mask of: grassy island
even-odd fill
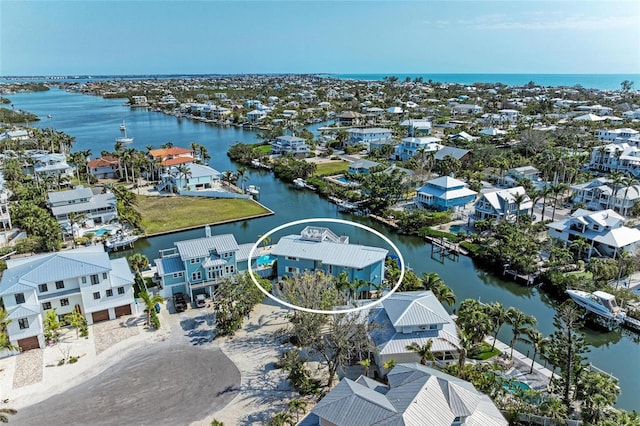
[[[252,200],[244,199],[218,199],[187,197],[154,197],[137,195],[136,200],[138,209],[142,216],[142,222],[145,232],[148,236],[182,230],[210,224],[217,224],[247,219],[273,214],[270,210]]]

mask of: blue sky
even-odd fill
[[[397,2],[385,1],[325,2],[303,1],[280,2],[268,1],[241,2],[205,1],[60,1],[0,0],[0,75],[149,74],[184,73],[540,73],[640,73],[640,1],[443,1]]]

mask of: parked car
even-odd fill
[[[174,301],[174,306],[177,312],[182,312],[186,310],[187,306],[187,304],[184,295],[181,293],[177,293],[179,294],[175,294],[173,299]]]
[[[203,294],[197,294],[195,298],[195,303],[196,307],[205,307],[206,305],[205,295]]]

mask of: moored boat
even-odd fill
[[[567,289],[566,292],[578,305],[593,313],[605,318],[619,323],[624,321],[627,313],[617,305],[614,295],[601,291],[596,291],[592,293],[581,290]]]

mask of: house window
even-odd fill
[[[107,279],[107,274],[108,273],[104,272],[102,274],[102,279],[105,280]]]
[[[62,298],[64,299],[60,299],[60,305],[63,306],[68,306],[69,304],[69,299],[67,298]]]
[[[299,268],[291,267],[287,266],[286,268],[286,272],[293,274],[298,274],[299,272]]]
[[[59,314],[58,317],[58,321],[63,325],[67,325],[67,322],[65,317],[69,314]]]
[[[24,293],[17,293],[16,292],[15,297],[16,304],[20,304],[25,303],[25,298]]]
[[[46,283],[44,284],[37,285],[40,293],[46,292],[48,291],[48,287]]]
[[[52,308],[51,303],[52,302],[46,302],[42,303],[42,309],[44,310],[48,310]]]
[[[593,224],[593,229],[594,231],[598,231],[599,229],[599,225],[595,224]]]
[[[178,278],[183,277],[183,272],[178,272],[173,274],[173,278]]]
[[[230,266],[226,266],[225,269],[225,273],[228,274],[233,273],[234,271],[234,266],[232,265]]]
[[[121,295],[125,293],[125,291],[124,287],[119,287],[118,290],[118,294]]]
[[[55,284],[56,285],[56,289],[63,289],[64,287],[64,282],[62,281],[56,281]],[[85,279],[86,282],[86,278],[84,277],[82,278]]]
[[[27,318],[22,318],[18,320],[19,328],[22,329],[28,329],[29,327],[29,323]]]
[[[97,274],[93,274],[95,275],[91,275],[91,281],[92,285],[96,285],[99,284],[99,278]]]
[[[328,272],[329,274],[333,274],[333,267],[332,265],[328,265]]]
[[[438,325],[436,324],[431,324],[430,326],[429,324],[429,329],[431,330],[435,330],[438,329]]]
[[[287,256],[286,257],[287,260],[298,261],[298,258],[297,257]]]
[[[86,284],[87,282],[87,280],[85,276],[81,277],[81,280],[82,284]]]
[[[100,292],[94,292],[93,295],[94,300],[96,300],[100,299],[101,295],[100,297]]]
[[[192,258],[194,259],[190,259],[190,263],[193,264],[197,263],[199,262],[199,258]]]
[[[111,289],[107,289],[106,292],[106,297],[110,297],[113,296],[113,290]]]
[[[201,272],[199,271],[192,273],[192,280],[194,281],[201,280],[202,276]]]

